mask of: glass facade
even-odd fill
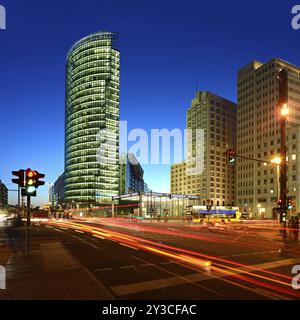
[[[198,196],[190,195],[185,195],[151,192],[141,192],[137,193],[133,193],[116,197],[114,197],[114,216],[119,216],[133,214],[134,216],[138,216],[145,219],[157,218],[161,218],[163,219],[167,217],[173,219],[181,219],[185,217],[187,212],[191,206],[198,205],[200,204],[200,199]]]
[[[129,193],[134,192],[145,192],[145,185],[143,175],[144,177],[144,171],[135,156],[131,153],[127,154],[122,154],[120,158],[121,159],[120,164],[120,195]]]
[[[119,96],[120,74],[120,52],[114,48],[115,34],[108,32],[98,32],[82,39],[73,46],[68,55],[66,70],[66,98],[65,131],[65,201],[69,203],[75,203],[81,206],[111,202],[111,196],[119,194]],[[110,142],[105,154],[109,153],[109,161],[102,161],[99,157],[100,145],[104,140],[99,138],[99,134],[105,130],[109,131],[109,138]]]

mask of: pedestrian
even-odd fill
[[[168,222],[168,213],[166,213],[165,216],[165,222]]]
[[[8,244],[11,249],[13,253],[17,253],[18,251],[22,252],[24,248],[24,238],[23,225],[22,218],[19,216],[10,221],[10,226],[7,228],[6,233],[7,231],[7,236]]]

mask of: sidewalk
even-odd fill
[[[45,229],[36,226],[32,226],[31,239],[31,249],[27,257],[26,250],[15,253],[9,251],[3,240],[5,233],[4,228],[0,226],[0,246],[4,252],[10,252],[10,256],[5,266],[6,270],[6,290],[0,290],[0,300],[16,299],[21,300],[103,300],[115,299],[106,289],[94,276],[92,273],[79,263],[63,245],[59,238],[45,233]]]

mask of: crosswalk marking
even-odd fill
[[[214,279],[218,279],[227,276],[226,274],[222,275],[215,275],[209,272],[205,272],[201,273],[198,273],[187,275],[181,278],[176,277],[160,279],[158,280],[144,281],[130,284],[115,286],[111,287],[111,289],[116,295],[120,296],[149,291],[164,288],[185,284],[188,282],[197,282]],[[287,265],[294,265],[300,263],[300,259],[299,258],[295,259],[287,259],[254,265],[250,267],[257,268],[262,270],[269,269],[279,267]],[[229,271],[230,273],[237,274],[242,274],[250,271],[245,267],[237,269],[236,271]]]

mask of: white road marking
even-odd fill
[[[100,272],[107,271],[111,271],[114,269],[110,268],[104,268],[100,269],[94,269],[94,272]]]
[[[135,266],[133,265],[129,266],[121,266],[120,269],[124,269],[135,268]]]
[[[105,238],[98,235],[93,234],[93,236],[100,239],[105,240]]]
[[[164,288],[185,284],[187,282],[199,282],[213,279],[217,279],[227,282],[225,281],[229,281],[223,278],[227,276],[227,274],[216,275],[206,272],[201,273],[196,273],[184,276],[185,277],[176,277],[147,281],[138,282],[130,284],[115,286],[111,287],[115,294],[119,296],[154,290]],[[297,259],[287,259],[283,260],[264,263],[256,265],[252,265],[251,267],[263,270],[275,268],[281,266],[288,265],[292,265],[296,264],[300,262],[299,258]],[[242,274],[246,272],[250,272],[248,268],[243,267],[238,269],[235,271],[228,271],[229,274]],[[257,293],[268,297],[273,294],[268,292],[266,293],[260,289]],[[243,286],[245,289],[255,291],[255,290],[249,287]],[[139,265],[141,266],[152,265],[150,264]],[[232,283],[236,285],[238,284]]]
[[[139,249],[126,244],[125,244],[119,242],[120,245],[133,249],[139,251]]]

